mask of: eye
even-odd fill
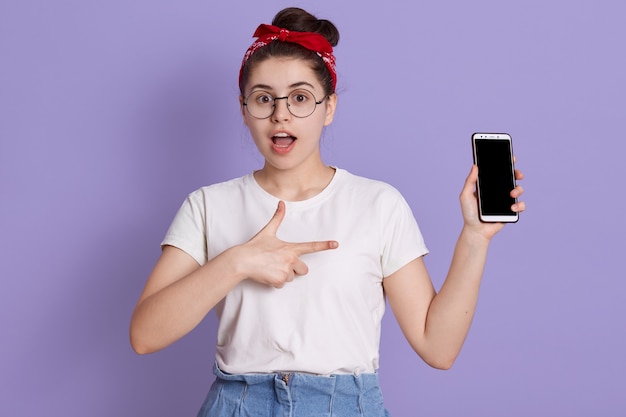
[[[305,90],[297,90],[293,92],[292,92],[290,96],[290,101],[294,104],[303,104],[312,99],[313,99],[313,97],[311,93]]]
[[[255,102],[260,105],[264,105],[273,104],[274,99],[273,96],[266,92],[258,92],[253,95],[254,102]]]

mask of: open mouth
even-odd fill
[[[297,138],[286,133],[278,133],[272,137],[272,140],[275,146],[279,148],[286,148],[290,146]]]

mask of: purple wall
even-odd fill
[[[317,0],[298,4],[334,21],[343,33],[338,49],[340,105],[335,123],[327,130],[323,145],[326,162],[396,185],[411,203],[432,252],[426,259],[435,284],[440,287],[462,221],[456,199],[471,163],[470,133],[480,130],[508,131],[513,136],[529,209],[517,225],[508,226],[493,242],[474,326],[458,361],[450,372],[431,370],[411,351],[390,314],[386,315],[382,347],[381,375],[387,404],[393,416],[626,416],[626,325],[626,274],[624,270],[624,183],[626,67],[624,52],[626,7],[622,1],[428,2],[384,1],[377,7],[363,7],[360,1]],[[290,3],[278,1],[217,2],[160,0],[62,1],[2,0],[0,10],[0,416],[193,416],[211,382],[215,319],[212,315],[186,338],[158,354],[141,357],[132,353],[127,336],[130,313],[159,251],[158,244],[183,197],[197,187],[247,173],[261,164],[238,114],[236,77],[240,60],[258,23],[269,22],[276,11]]]

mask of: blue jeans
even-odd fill
[[[249,374],[235,375],[224,373],[215,365],[214,370],[216,378],[197,417],[390,417],[384,406],[377,374],[315,376],[301,373],[269,374]]]

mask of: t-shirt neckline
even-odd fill
[[[331,166],[335,171],[334,175],[329,183],[321,192],[310,198],[298,201],[284,201],[288,208],[296,208],[300,209],[309,207],[317,204],[323,201],[330,196],[341,181],[343,176],[345,175],[345,170],[332,166]],[[254,176],[254,172],[252,172],[246,176],[258,194],[259,194],[265,199],[271,201],[276,205],[280,199],[266,191],[265,189],[261,187]]]

